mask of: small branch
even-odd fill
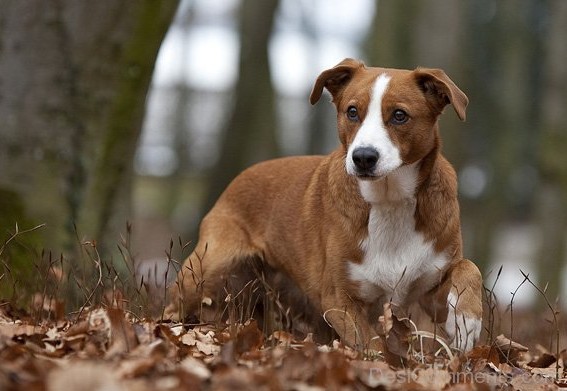
[[[96,246],[96,243],[88,241],[83,243],[85,245],[90,245],[94,250],[97,258],[91,258],[95,264],[97,268],[98,274],[98,278],[97,282],[94,287],[90,292],[86,299],[85,304],[81,308],[77,317],[78,320],[86,308],[88,303],[90,303],[95,293],[99,286],[102,286],[102,280],[103,276],[102,267],[102,262]]]
[[[514,338],[514,331],[513,310],[513,303],[516,295],[519,290],[524,283],[529,280],[528,275],[524,275],[524,279],[516,288],[513,292],[511,292],[512,297],[510,303],[510,348],[507,353],[506,360],[509,361],[509,355],[511,351],[511,348],[512,342]]]
[[[555,336],[556,342],[555,340],[556,350],[555,352],[556,356],[556,378],[555,376],[556,381],[559,381],[559,348],[560,336],[559,325],[558,321],[557,316],[559,312],[553,308],[546,295],[547,283],[544,289],[539,288],[538,286],[529,279],[529,275],[525,273],[520,269],[520,271],[526,280],[541,294],[544,299],[547,306],[551,312],[553,317],[553,324],[555,328]]]
[[[499,269],[495,280],[490,289],[484,288],[488,293],[487,304],[490,310],[489,314],[488,325],[488,340],[491,344],[493,338],[494,322],[494,311],[497,305],[492,301],[495,297],[494,292],[495,287],[501,275],[503,268],[502,264]]]
[[[24,234],[29,233],[42,228],[46,226],[46,223],[40,224],[32,228],[21,231],[20,232],[18,224],[16,221],[15,227],[15,231],[4,243],[0,248],[0,255],[2,255],[7,245],[12,241],[18,236]]]

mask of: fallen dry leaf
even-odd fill
[[[295,341],[295,336],[292,334],[288,332],[284,331],[276,331],[274,332],[273,332],[269,339],[271,340],[272,339],[277,341],[282,344],[286,345],[290,345],[293,343],[297,343],[297,341]]]
[[[121,378],[132,378],[140,376],[149,374],[152,369],[158,364],[158,360],[153,357],[141,357],[139,358],[122,360],[116,370],[116,375]]]
[[[207,356],[219,354],[221,350],[220,346],[212,342],[208,342],[196,341],[196,345],[197,350]]]
[[[235,349],[236,353],[240,355],[251,352],[256,351],[263,345],[264,339],[263,334],[258,328],[256,320],[249,320],[244,326],[244,327],[237,332],[235,344]]]
[[[110,344],[107,352],[107,356],[111,357],[115,355],[126,353],[132,350],[139,344],[132,324],[126,320],[123,310],[118,308],[109,308],[107,311],[110,324]]]
[[[546,368],[555,363],[556,363],[557,360],[555,356],[551,354],[547,353],[543,353],[535,360],[528,363],[527,365],[534,368]]]
[[[181,361],[179,365],[181,369],[188,372],[202,380],[207,380],[211,378],[212,373],[210,369],[201,361],[193,357],[187,357]]]
[[[27,336],[46,332],[45,327],[32,325],[23,323],[18,321],[16,322],[11,322],[0,322],[0,336],[11,338],[15,336]]]
[[[356,360],[351,362],[351,364],[355,371],[357,378],[364,384],[369,387],[374,388],[381,386],[391,386],[394,384],[396,377],[396,372],[386,363],[382,361],[366,361]]]
[[[430,368],[420,369],[415,377],[415,381],[426,389],[435,390],[440,390],[446,387],[451,381],[451,376],[447,370],[443,369],[439,369],[432,367]]]
[[[525,375],[512,377],[509,381],[509,383],[513,388],[514,390],[521,391],[541,391],[556,390],[553,384],[553,380],[542,377],[538,375],[533,375],[529,373]]]
[[[72,338],[76,336],[84,336],[88,333],[90,326],[89,321],[85,320],[84,320],[70,326],[64,334],[64,338],[68,338],[66,339]]]
[[[181,323],[161,323],[150,320],[132,320],[119,308],[85,308],[78,317],[61,323],[53,319],[41,322],[41,327],[35,326],[31,318],[15,321],[5,312],[0,313],[0,389],[9,391],[23,389],[34,391],[76,389],[145,391],[162,390],[226,390],[241,389],[274,390],[367,390],[371,389],[400,390],[430,390],[439,389],[468,391],[477,389],[554,390],[566,383],[563,365],[567,352],[562,351],[558,359],[545,368],[520,367],[504,359],[505,354],[517,352],[537,358],[530,363],[535,366],[545,366],[555,357],[541,348],[533,354],[525,351],[525,347],[500,336],[492,346],[479,345],[466,355],[457,355],[450,361],[429,351],[425,357],[434,357],[419,364],[408,354],[408,319],[394,306],[389,306],[382,320],[388,332],[390,360],[380,356],[364,355],[335,340],[323,345],[313,342],[313,338],[301,339],[286,331],[275,332],[266,340],[255,321],[230,325],[230,330],[212,325],[201,325],[190,328]],[[407,354],[407,366],[400,368],[402,357],[401,353]],[[555,383],[556,363],[563,378]]]
[[[122,390],[112,366],[107,364],[91,362],[71,362],[52,371],[47,378],[46,385],[46,389],[49,391],[74,390],[94,390],[117,391]]]
[[[343,354],[337,351],[333,351],[326,354],[320,355],[318,360],[315,362],[317,367],[314,378],[314,384],[325,388],[326,389],[339,389],[347,384],[351,383],[355,376],[355,373],[348,364],[347,359]]]
[[[504,351],[515,350],[525,352],[529,350],[527,347],[521,344],[511,340],[503,335],[504,334],[501,334],[496,337],[495,344],[498,348]]]
[[[380,319],[383,324],[383,328],[385,336],[384,353],[384,357],[389,364],[398,367],[402,367],[407,365],[409,357],[408,353],[410,344],[411,332],[411,328],[407,317],[400,308],[388,302],[384,304],[384,314]]]
[[[466,358],[470,360],[474,363],[483,360],[491,363],[497,366],[500,364],[500,356],[498,351],[495,347],[487,345],[478,345],[466,354]]]
[[[182,343],[188,346],[195,346],[197,341],[197,337],[195,332],[192,330],[188,330],[187,333],[183,334],[180,338],[181,343]]]
[[[517,342],[513,341],[506,337],[502,333],[495,338],[494,344],[495,347],[498,351],[500,355],[500,361],[505,362],[509,362],[515,365],[519,365],[520,361],[526,360],[527,356],[526,354],[529,349],[525,346]]]

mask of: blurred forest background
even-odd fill
[[[441,119],[445,154],[458,170],[466,256],[478,262],[490,287],[501,265],[504,270],[495,289],[504,305],[510,302],[510,294],[522,281],[521,269],[548,289],[550,297],[566,297],[567,263],[567,130],[563,116],[567,108],[567,2],[563,0],[477,0],[470,2],[438,0],[348,0],[156,0],[79,2],[72,0],[0,0],[0,243],[4,243],[17,229],[28,229],[44,222],[46,226],[19,237],[0,251],[1,260],[22,282],[37,272],[30,264],[47,257],[81,263],[77,248],[83,240],[95,240],[102,257],[117,258],[116,247],[131,223],[132,255],[136,262],[165,257],[172,240],[195,241],[198,222],[233,176],[254,162],[282,155],[328,153],[338,144],[333,106],[324,101],[311,108],[307,98],[316,75],[347,57],[361,58],[369,65],[412,69],[418,66],[443,68],[470,98],[466,122],[461,124],[450,109]],[[536,294],[526,286],[515,300],[518,305],[532,303]]]

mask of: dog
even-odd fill
[[[476,265],[463,257],[456,174],[449,162],[442,156],[438,119],[446,106],[451,104],[460,119],[464,121],[468,98],[441,69],[418,68],[412,71],[369,67],[354,59],[345,59],[333,68],[323,71],[316,80],[310,96],[310,104],[318,103],[325,88],[329,92],[336,109],[340,146],[329,155],[280,158],[256,164],[236,177],[202,221],[198,243],[177,277],[177,283],[168,290],[172,300],[167,312],[181,316],[196,312],[205,297],[210,305],[222,305],[223,283],[243,265],[254,259],[261,272],[269,270],[283,276],[295,286],[294,294],[310,305],[307,311],[317,319],[324,319],[336,332],[344,343],[358,349],[370,348],[380,333],[378,326],[384,303],[390,302],[404,308],[415,302],[437,323],[442,325],[453,346],[469,351],[480,336],[482,315],[482,276]]]

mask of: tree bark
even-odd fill
[[[366,51],[370,65],[375,66],[398,68],[408,68],[416,65],[417,58],[416,53],[414,30],[415,24],[418,20],[420,11],[423,7],[422,2],[415,0],[411,0],[403,2],[391,1],[378,2],[374,21],[367,40]]]
[[[175,11],[178,0],[103,1],[87,2],[68,0],[3,0],[0,16],[0,132],[0,191],[12,194],[14,200],[22,205],[22,211],[8,220],[30,219],[49,224],[43,235],[43,246],[68,254],[76,247],[74,225],[89,239],[95,239],[111,248],[118,240],[118,221],[123,225],[129,209],[129,182],[132,158],[136,147],[144,111],[145,99],[158,49]],[[15,221],[4,221],[0,217],[0,223],[11,224]]]
[[[549,32],[545,42],[547,55],[544,59],[545,68],[543,84],[545,93],[540,101],[541,119],[541,139],[539,151],[540,170],[542,174],[542,185],[538,195],[537,203],[538,207],[538,221],[542,231],[542,240],[536,264],[538,265],[539,283],[541,287],[548,285],[548,299],[553,300],[560,294],[562,271],[565,267],[567,257],[565,241],[567,233],[567,209],[565,202],[567,195],[567,136],[565,130],[565,107],[567,107],[567,70],[564,65],[567,57],[567,49],[564,40],[567,35],[567,3],[562,1],[550,2],[549,13],[550,17]]]
[[[176,9],[177,0],[162,1],[147,0],[134,2],[125,2],[123,8],[131,8],[123,14],[126,22],[133,19],[116,64],[115,72],[119,76],[112,87],[114,97],[107,109],[105,121],[99,143],[100,149],[95,152],[92,168],[91,180],[87,182],[84,201],[79,216],[82,229],[102,240],[105,245],[112,246],[117,237],[113,236],[119,231],[129,213],[132,171],[132,163],[140,134],[144,112],[146,96],[151,79],[158,50]]]
[[[245,168],[253,163],[277,156],[279,153],[274,102],[274,93],[271,82],[268,54],[268,45],[271,34],[275,14],[278,4],[278,0],[268,0],[262,1],[244,0],[241,7],[240,24],[241,43],[239,69],[239,77],[235,92],[235,101],[232,115],[222,135],[220,158],[212,172],[205,201],[204,211],[208,211],[230,181]]]

